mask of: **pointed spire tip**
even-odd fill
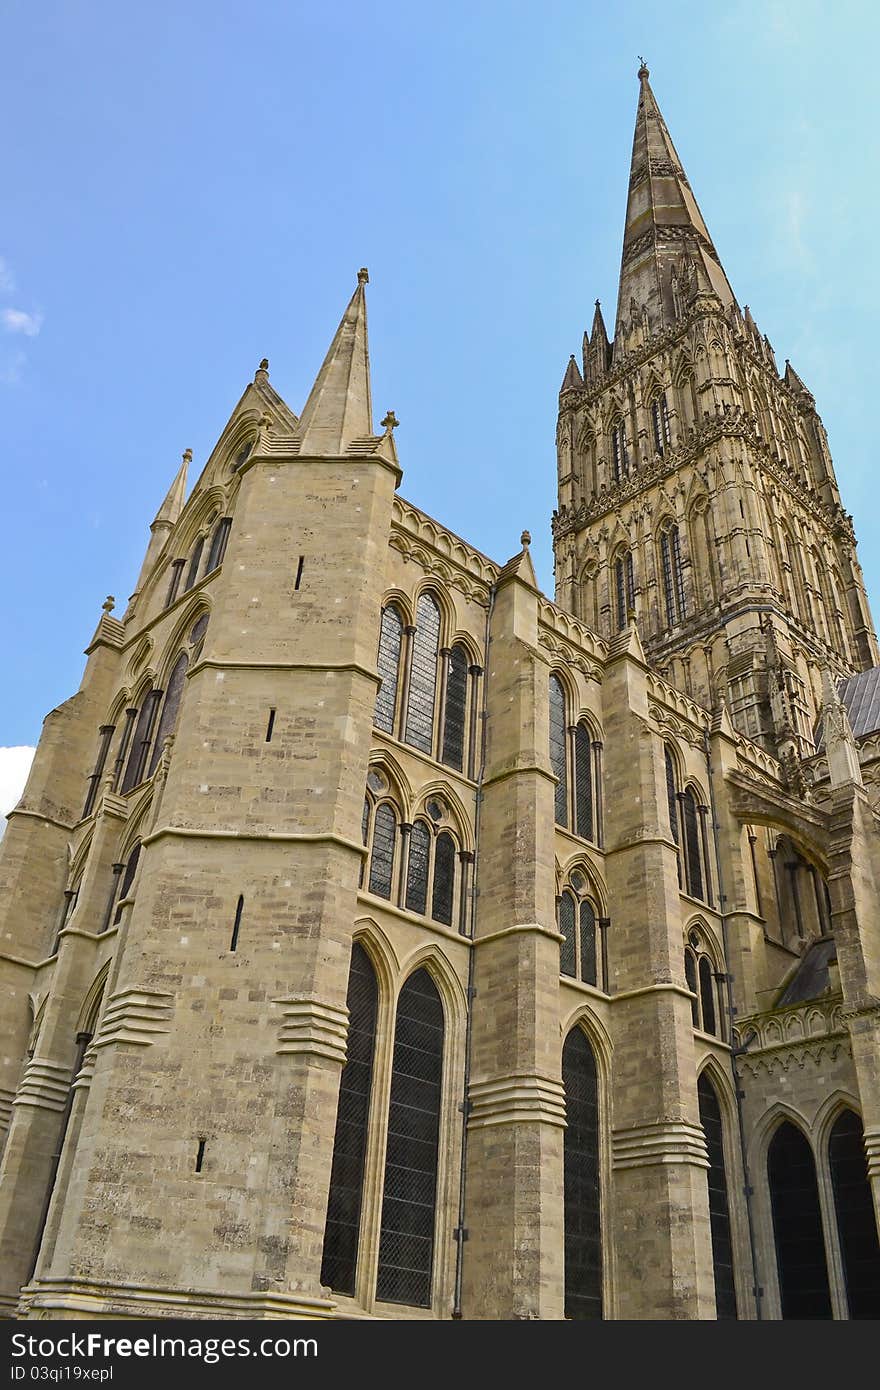
[[[193,452],[191,448],[188,448],[183,451],[182,458],[182,462],[188,463],[192,461],[193,456]]]
[[[361,267],[358,271],[357,276],[358,284],[362,286],[369,283],[369,275],[367,267]]]
[[[647,80],[651,76],[645,60],[640,54],[639,59],[640,66],[637,75],[640,81]]]

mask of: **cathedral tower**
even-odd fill
[[[826,435],[812,395],[788,362],[780,374],[772,346],[734,296],[649,83],[643,63],[631,163],[614,339],[609,341],[598,300],[591,331],[584,336],[582,367],[572,356],[561,387],[558,425],[558,508],[553,521],[557,601],[607,638],[623,628],[634,610],[648,657],[705,706],[725,697],[737,728],[779,755],[811,755],[824,666],[840,678],[878,662],[877,646],[850,519],[842,507]]]

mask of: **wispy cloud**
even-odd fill
[[[33,314],[7,306],[0,313],[6,332],[23,334],[29,337],[35,337],[39,333],[43,320],[42,314],[37,313]]]

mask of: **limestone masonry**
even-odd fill
[[[185,458],[154,521],[139,581],[120,619],[105,603],[78,692],[47,716],[27,786],[0,845],[0,1307],[10,1318],[859,1318],[880,1316],[880,658],[854,540],[812,394],[736,301],[642,67],[613,342],[598,306],[580,356],[570,358],[559,397],[555,602],[538,591],[528,546],[498,565],[402,498],[392,413],[373,431],[364,269],[301,415],[280,399],[262,362],[189,495]]]

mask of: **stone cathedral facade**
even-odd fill
[[[187,455],[155,520],[137,587],[120,617],[105,603],[78,692],[47,717],[28,783],[0,847],[0,1306],[9,1317],[841,1319],[880,1316],[880,661],[854,540],[813,396],[736,301],[642,67],[613,341],[599,310],[559,393],[555,602],[539,592],[527,544],[499,565],[401,497],[393,413],[373,428],[363,270],[301,415],[286,406],[261,363],[188,496]]]

